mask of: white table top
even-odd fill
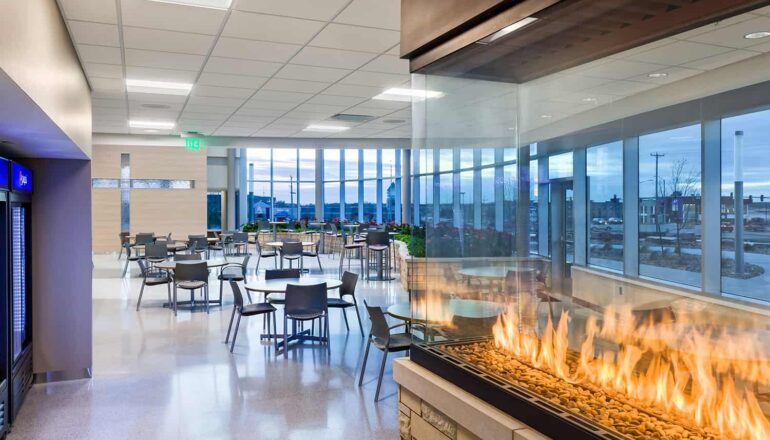
[[[285,225],[288,223],[284,221],[270,221],[272,222],[268,222],[272,225]]]
[[[251,291],[267,293],[285,293],[288,284],[299,285],[305,286],[318,284],[326,282],[327,286],[327,290],[331,290],[339,288],[342,284],[342,281],[338,279],[315,277],[303,277],[299,278],[287,278],[268,280],[262,279],[245,285],[245,289]]]
[[[473,278],[505,278],[509,271],[520,273],[526,273],[533,272],[536,270],[530,267],[516,266],[498,266],[494,267],[485,267],[465,268],[457,271],[460,275]]]
[[[266,246],[272,247],[276,248],[279,248],[283,247],[284,243],[285,242],[274,241],[276,242],[267,242],[263,244]],[[315,242],[302,242],[302,246],[305,247],[311,246],[315,245]]]
[[[494,302],[479,300],[470,300],[452,299],[447,301],[444,305],[452,316],[456,315],[461,317],[482,319],[495,317],[502,313],[505,309],[504,305]],[[408,302],[394,304],[388,307],[387,313],[396,318],[409,321],[426,321],[446,319],[446,314],[440,317],[431,317],[427,312],[425,307],[414,306]]]
[[[166,270],[174,270],[177,264],[185,264],[198,263],[202,261],[206,262],[208,268],[212,268],[221,267],[231,263],[242,264],[244,258],[240,257],[230,257],[226,259],[224,258],[219,257],[206,260],[189,260],[179,261],[169,260],[161,262],[155,264],[155,267]]]
[[[187,248],[187,245],[183,243],[167,243],[166,245],[168,250],[182,250]],[[141,244],[137,245],[133,245],[134,248],[143,248],[146,246],[144,245]]]

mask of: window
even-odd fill
[[[700,227],[701,203],[701,183],[700,124],[639,136],[639,273],[644,276],[687,285],[701,286],[701,231]]]
[[[340,218],[340,183],[335,181],[336,182],[326,182],[324,185],[324,219],[328,221]]]
[[[433,205],[434,207],[434,192],[433,175],[419,176],[420,183],[419,190],[420,188],[419,199],[419,216],[421,224],[429,224],[433,222],[434,216]]]
[[[363,221],[369,222],[377,220],[377,201],[376,180],[365,180],[363,183],[364,198],[363,199]]]
[[[345,170],[344,174],[345,176],[345,180],[351,180],[359,178],[359,170],[358,168],[360,151],[355,149],[344,149],[345,163]]]
[[[273,155],[273,180],[294,181],[295,183],[298,179],[297,172],[297,149],[276,149]]]
[[[491,148],[483,148],[480,153],[481,159],[481,166],[487,165],[491,165],[495,163],[495,149]]]
[[[315,210],[316,203],[315,200],[315,183],[303,183],[305,182],[299,184],[299,197],[298,201],[300,210],[299,218],[311,220],[316,219]]]
[[[516,211],[517,189],[517,168],[515,164],[511,164],[503,166],[503,180],[502,184],[503,196],[503,230],[515,232],[516,228]]]
[[[495,228],[495,168],[484,168],[480,171],[481,175],[481,201],[480,205],[481,213],[481,228]]]
[[[397,151],[392,149],[386,149],[382,151],[382,177],[391,177],[396,176],[396,157]]]
[[[359,216],[359,181],[347,181],[344,183],[345,193],[345,219],[351,221],[359,221],[360,217]]]
[[[454,150],[450,149],[439,149],[439,171],[442,172],[452,171],[454,169],[454,165],[453,156]]]
[[[315,176],[316,166],[315,162],[316,156],[316,151],[313,149],[299,149],[299,157],[298,164],[300,176],[300,180],[304,182],[315,182]]]
[[[538,211],[539,202],[538,200],[539,190],[538,186],[539,182],[538,168],[539,168],[537,159],[529,161],[529,201],[530,199],[528,216],[529,232],[529,249],[531,254],[538,254],[539,250],[539,242]]]
[[[212,230],[222,230],[222,193],[218,192],[207,192],[207,229]]]
[[[617,171],[623,169],[623,146],[621,141],[592,147],[586,150],[587,175],[588,181],[588,226],[589,230],[588,257],[589,264],[623,271],[623,237],[624,233],[623,214],[623,175]]]
[[[420,174],[429,174],[434,172],[434,162],[433,155],[434,151],[431,149],[420,149],[419,152],[419,168]]]
[[[721,219],[720,223],[722,256],[721,280],[722,292],[769,301],[765,279],[768,266],[766,262],[770,247],[770,214],[770,180],[768,172],[767,152],[770,145],[770,109],[722,119],[721,202]],[[743,245],[736,247],[736,241],[743,232]],[[743,249],[742,257],[736,251],[739,247]],[[742,188],[742,198],[737,198]],[[740,199],[740,206],[735,202]],[[742,224],[743,231],[738,230]],[[742,217],[739,211],[742,207]]]
[[[453,173],[445,173],[439,175],[439,222],[444,222],[451,223],[454,218],[453,193]]]
[[[573,152],[568,153],[564,153],[548,157],[548,178],[553,179],[568,178],[573,176]]]
[[[382,218],[382,222],[392,222],[396,221],[396,209],[397,203],[400,199],[399,194],[400,189],[396,183],[396,179],[383,179],[382,189],[383,191],[382,201],[383,199]]]
[[[474,179],[474,170],[464,171],[459,173],[460,183],[459,195],[460,203],[461,225],[472,229],[474,225],[474,187],[473,183]],[[446,203],[443,201],[444,195],[443,193],[444,189],[442,185],[442,203]],[[443,175],[442,173],[442,179],[446,176],[451,176],[451,174]]]
[[[474,149],[461,149],[460,152],[460,165],[461,169],[469,169],[474,167]]]
[[[327,149],[323,150],[324,172],[324,181],[340,181],[340,149]]]
[[[364,171],[363,178],[377,178],[377,150],[371,149],[364,149],[363,152],[363,167]]]

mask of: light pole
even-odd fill
[[[734,190],[735,196],[734,200],[735,222],[735,268],[736,274],[741,275],[744,271],[744,229],[743,182],[743,166],[742,162],[743,138],[743,131],[735,131],[734,138],[734,155],[733,159],[734,165]]]

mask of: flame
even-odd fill
[[[451,327],[454,314],[452,313],[451,308],[447,306],[448,299],[437,293],[431,292],[427,292],[411,301],[412,316],[423,317],[426,319],[417,319],[420,321],[428,321],[432,324],[444,327]]]
[[[495,346],[570,383],[595,385],[621,393],[631,400],[664,409],[722,438],[745,439],[770,439],[770,423],[763,413],[754,391],[757,384],[770,385],[770,363],[755,335],[750,332],[732,332],[719,328],[693,325],[638,323],[629,307],[607,308],[600,326],[595,317],[588,318],[583,340],[575,362],[569,362],[568,333],[569,313],[563,313],[556,327],[549,320],[541,337],[521,323],[517,311],[511,306],[497,321],[493,329]],[[616,350],[596,348],[598,338],[618,344]]]

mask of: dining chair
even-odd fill
[[[303,264],[303,246],[301,242],[291,241],[283,241],[283,245],[281,246],[280,251],[281,268],[283,268],[283,263],[284,259],[289,261],[291,269],[293,266],[293,261],[298,260],[299,262],[300,270],[304,269]]]
[[[193,254],[178,254],[173,256],[173,261],[177,262],[180,261],[202,261],[202,255],[197,253]]]
[[[327,348],[330,352],[330,344],[327,299],[327,284],[324,282],[319,284],[309,285],[300,285],[288,284],[286,290],[284,309],[284,320],[283,343],[284,356],[288,358],[288,336],[287,332],[288,324],[288,320],[292,320],[292,336],[296,336],[297,323],[311,322],[317,319],[322,320],[323,324],[318,326],[320,335],[318,340],[326,343]]]
[[[355,292],[358,279],[358,275],[354,273],[345,271],[341,278],[342,284],[339,289],[339,298],[328,298],[328,308],[341,308],[346,328],[349,332],[349,327],[346,310],[351,307],[355,310],[362,336],[364,336],[364,332],[356,299]],[[350,300],[346,300],[345,297],[350,297]]]
[[[156,263],[164,261],[168,258],[168,249],[167,245],[165,241],[156,241],[155,243],[145,244],[145,258],[148,262],[152,263]]]
[[[206,312],[209,313],[209,305],[208,280],[209,272],[205,261],[196,262],[192,261],[189,262],[179,262],[175,265],[174,276],[173,303],[174,314],[177,315],[177,289],[189,290],[191,293],[191,307],[194,302],[194,296],[195,290],[201,289],[203,292]]]
[[[148,244],[153,243],[155,239],[154,237],[154,233],[137,233],[135,240],[135,245],[144,245]]]
[[[364,270],[364,262],[362,254],[364,246],[364,243],[358,243],[354,242],[348,243],[347,236],[348,238],[345,228],[342,228],[341,237],[342,235],[342,243],[340,256],[339,273],[342,274],[344,260],[347,255],[348,261],[348,270],[350,270],[351,263],[350,262],[352,253],[357,252],[360,262],[361,275],[363,276]]]
[[[376,267],[380,264],[382,264],[386,279],[390,277],[390,244],[389,233],[382,231],[378,231],[370,229],[366,237],[366,255],[367,259],[366,270],[366,278],[371,279],[370,273],[372,267]],[[375,258],[373,261],[373,255]]]
[[[190,254],[205,254],[207,259],[209,255],[208,241],[205,235],[189,235],[190,249]]]
[[[127,273],[130,262],[134,262],[139,261],[144,259],[144,255],[135,250],[134,246],[127,246],[126,249],[127,256],[123,271],[121,277],[124,277]]]
[[[233,309],[227,334],[225,344],[228,343],[233,325],[234,318],[237,312],[238,318],[236,322],[232,340],[230,347],[230,352],[233,352],[234,347],[238,332],[241,317],[246,316],[265,315],[266,326],[269,330],[271,319],[273,324],[273,334],[277,334],[276,321],[276,308],[272,305],[266,302],[258,303],[252,303],[244,305],[243,297],[241,293],[240,288],[235,280],[231,280],[230,284],[233,294],[234,302]],[[276,349],[277,347],[277,338],[276,340]]]
[[[378,307],[369,306],[364,299],[364,304],[367,310],[371,323],[371,329],[368,337],[358,385],[362,385],[364,375],[370,347],[372,344],[383,353],[374,400],[376,403],[378,399],[388,353],[395,352],[408,351],[411,344],[411,335],[408,331],[394,334],[390,331],[401,326],[406,327],[406,323],[402,323],[391,326],[389,326],[382,309]]]
[[[120,249],[118,257],[118,261],[121,258],[123,253],[130,244],[130,233],[128,232],[121,232],[119,233],[120,243]]]
[[[320,236],[309,248],[303,247],[302,256],[305,257],[316,258],[318,263],[319,269],[323,273],[323,269],[320,258]]]
[[[267,281],[277,279],[295,279],[300,278],[301,274],[300,269],[274,269],[265,271],[265,280]],[[267,293],[265,300],[273,304],[284,304],[285,294],[275,293]]]
[[[247,285],[247,269],[250,255],[246,255],[241,263],[234,262],[230,262],[221,267],[220,271],[217,277],[220,283],[219,299],[215,302],[221,305],[222,303],[223,285],[225,281],[242,281]],[[250,293],[249,295],[249,299],[251,303]]]
[[[259,234],[257,234],[255,240],[257,255],[258,257],[255,269],[255,273],[257,273],[261,259],[262,258],[268,258],[272,257],[274,260],[274,267],[277,268],[278,264],[277,258],[278,254],[274,248],[268,247],[267,248],[263,247],[261,243],[259,238]]]
[[[235,254],[239,255],[248,254],[249,234],[246,232],[235,232],[232,237],[232,242],[231,244]]]
[[[146,261],[139,259],[137,262],[140,268],[143,277],[142,284],[138,298],[136,308],[137,311],[139,311],[144,290],[146,286],[154,286],[166,284],[169,305],[172,303],[171,294],[171,289],[172,279],[168,271],[147,266]]]

